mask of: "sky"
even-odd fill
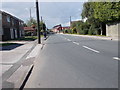
[[[70,16],[71,16],[72,21],[79,20],[81,19],[81,14],[83,6],[84,1],[80,1],[82,2],[39,2],[40,17],[41,15],[43,19],[43,20],[46,24],[48,28],[51,28],[56,25],[61,24],[63,25],[61,26],[69,26]],[[31,12],[32,12],[31,16],[35,19],[36,19],[36,13],[35,2],[2,2],[2,10],[7,12],[21,19],[25,22],[30,18],[30,13],[29,9],[31,8]]]

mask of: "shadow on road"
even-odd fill
[[[23,45],[24,44],[19,44],[17,43],[12,45],[0,47],[0,51],[2,51],[7,50],[5,51],[10,50],[11,50]]]

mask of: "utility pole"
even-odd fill
[[[70,30],[71,28],[71,15],[70,17]],[[70,31],[70,33],[71,33],[71,32]]]
[[[43,20],[41,15],[41,17],[41,23]]]
[[[39,13],[39,11],[38,0],[36,0],[36,10],[37,20],[37,24],[38,28],[37,26],[38,32],[38,44],[41,44],[41,35],[40,31],[41,33],[40,26]]]
[[[32,21],[31,12],[31,8],[29,9],[30,11],[30,24],[32,27]]]
[[[43,20],[41,15],[41,24],[42,22],[41,26],[42,24],[41,28],[43,31]]]
[[[71,24],[71,15],[70,17],[70,26]]]
[[[30,9],[30,21],[31,19],[31,7]]]

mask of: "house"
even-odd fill
[[[35,28],[31,27],[24,27],[24,31],[26,36],[30,36],[37,35],[37,30]]]
[[[61,32],[62,31],[62,27],[61,24],[59,25],[57,25],[53,27],[52,31],[56,33]]]
[[[62,30],[69,30],[70,28],[70,26],[65,26],[67,27],[62,27]]]
[[[24,30],[23,26],[24,22],[16,17],[10,14],[3,11],[0,11],[0,19],[2,20],[0,20],[2,24],[0,30],[0,32],[1,40],[5,41],[3,40],[8,40],[20,38],[24,36]]]

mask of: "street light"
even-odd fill
[[[32,8],[36,8],[35,5],[34,7],[27,8],[25,9],[29,10],[30,20],[31,22],[32,15],[31,14],[31,10]]]
[[[40,35],[41,37],[40,28],[40,24],[39,15],[39,11],[38,0],[36,0],[36,12],[37,18],[37,22],[38,34],[38,44],[41,44],[41,38]]]

